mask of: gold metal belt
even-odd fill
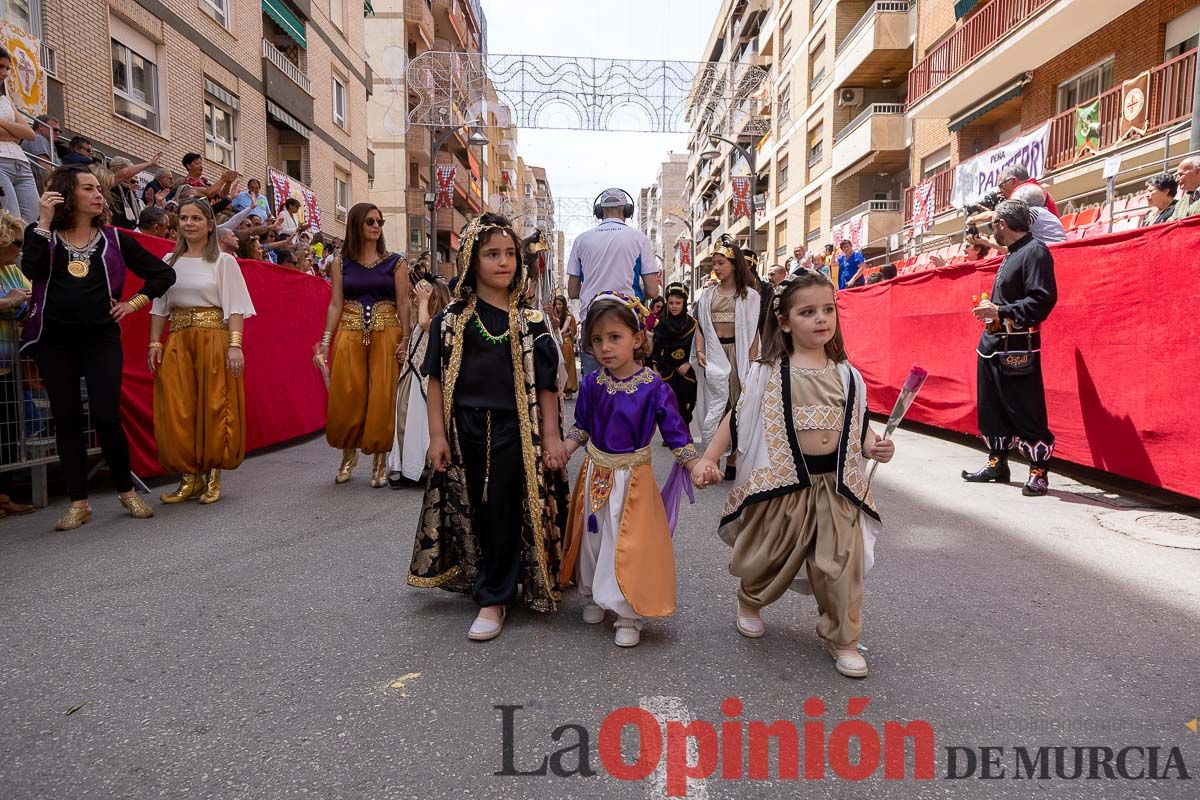
[[[370,344],[371,332],[400,327],[400,321],[397,315],[395,302],[381,301],[366,307],[357,301],[346,301],[343,306],[341,319],[337,328],[342,331],[361,331],[364,344]]]
[[[217,329],[227,329],[228,325],[225,320],[223,310],[219,308],[209,307],[179,307],[172,309],[170,316],[170,331],[174,331],[192,327]]]
[[[609,470],[628,469],[645,464],[652,464],[652,450],[650,446],[644,447],[631,453],[621,454],[613,454],[597,449],[590,441],[586,446],[587,456],[595,466]]]

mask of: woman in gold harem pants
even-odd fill
[[[578,371],[576,359],[576,339],[578,324],[576,320],[570,312],[566,297],[559,296],[554,299],[554,308],[557,321],[560,327],[562,352],[567,374],[567,379],[563,391],[564,395],[569,398],[578,391]]]
[[[387,458],[394,441],[396,388],[411,329],[408,268],[403,256],[388,253],[384,242],[382,213],[371,203],[356,204],[348,214],[343,256],[335,261],[331,269],[332,292],[323,337],[317,348],[317,357],[323,360],[332,353],[326,428],[327,443],[342,450],[342,460],[334,482],[341,484],[349,480],[360,450],[373,456],[371,487],[380,488],[387,485]]]
[[[242,344],[244,319],[255,314],[239,264],[231,255],[219,252],[216,242],[216,225],[210,205],[204,200],[186,201],[180,208],[180,242],[168,260],[176,271],[177,281],[167,293],[153,302],[148,365],[154,376],[154,428],[159,460],[166,470],[182,474],[178,490],[160,496],[165,504],[181,503],[198,497],[203,505],[221,500],[221,470],[236,469],[245,456],[245,410]],[[164,349],[161,339],[169,317],[170,335]]]

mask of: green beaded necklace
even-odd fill
[[[480,316],[476,315],[474,318],[474,324],[477,330],[487,343],[493,345],[503,344],[508,341],[510,334],[510,330],[505,330],[503,334],[499,336],[495,336],[489,332],[481,320]]]

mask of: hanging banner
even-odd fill
[[[319,205],[315,194],[312,190],[285,174],[272,169],[268,169],[268,180],[272,189],[272,198],[275,215],[282,213],[286,199],[295,198],[300,202],[301,223],[306,222],[310,223],[310,229],[313,233],[320,231]]]
[[[956,168],[950,204],[960,209],[969,204],[977,202],[998,186],[1000,174],[1008,167],[1017,164],[1024,166],[1032,179],[1044,176],[1050,121],[1041,126],[1013,140],[960,163]]]
[[[1148,100],[1150,84],[1150,73],[1147,71],[1122,84],[1121,103],[1121,112],[1118,141],[1122,141],[1128,137],[1145,135],[1148,129]]]
[[[732,188],[734,200],[733,216],[734,220],[750,216],[750,209],[749,196],[751,183],[749,176],[734,176],[732,179]]]
[[[454,195],[454,181],[456,174],[456,165],[450,164],[448,165],[437,165],[437,187],[435,203],[435,209],[448,208],[452,207]]]
[[[676,263],[680,266],[692,266],[692,242],[684,237],[676,241]]]
[[[41,44],[39,40],[8,21],[3,21],[0,25],[0,39],[11,58],[11,67],[6,84],[8,96],[16,109],[32,116],[36,116],[47,113],[46,76],[40,63]]]
[[[914,235],[921,235],[929,231],[933,225],[934,181],[927,181],[914,188],[912,195],[911,223]]]
[[[864,244],[864,224],[866,212],[862,212],[856,215],[832,228],[832,240],[835,245],[839,245],[842,240],[849,240],[856,251],[860,250]]]
[[[1075,160],[1078,160],[1090,154],[1097,154],[1101,148],[1100,125],[1099,121],[1100,103],[1098,99],[1088,104],[1079,106],[1075,110]]]

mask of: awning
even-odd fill
[[[282,0],[261,0],[262,8],[286,33],[292,39],[303,48],[307,48],[306,34],[304,24],[286,5]]]
[[[303,124],[292,115],[285,111],[271,100],[267,98],[266,103],[266,107],[268,115],[274,118],[307,139],[311,137],[311,131]]]
[[[1025,75],[1006,85],[986,99],[950,120],[948,128],[951,133],[955,133],[994,109],[1006,102],[1022,95],[1023,87],[1030,79]]]
[[[956,0],[955,5],[955,13],[956,19],[961,19],[967,15],[973,8],[979,4],[979,0]]]
[[[210,95],[214,97],[228,106],[235,112],[239,110],[239,102],[238,98],[217,84],[205,77],[204,81],[205,91]]]
[[[374,16],[376,13],[370,0],[364,0],[364,17],[369,16]]]

